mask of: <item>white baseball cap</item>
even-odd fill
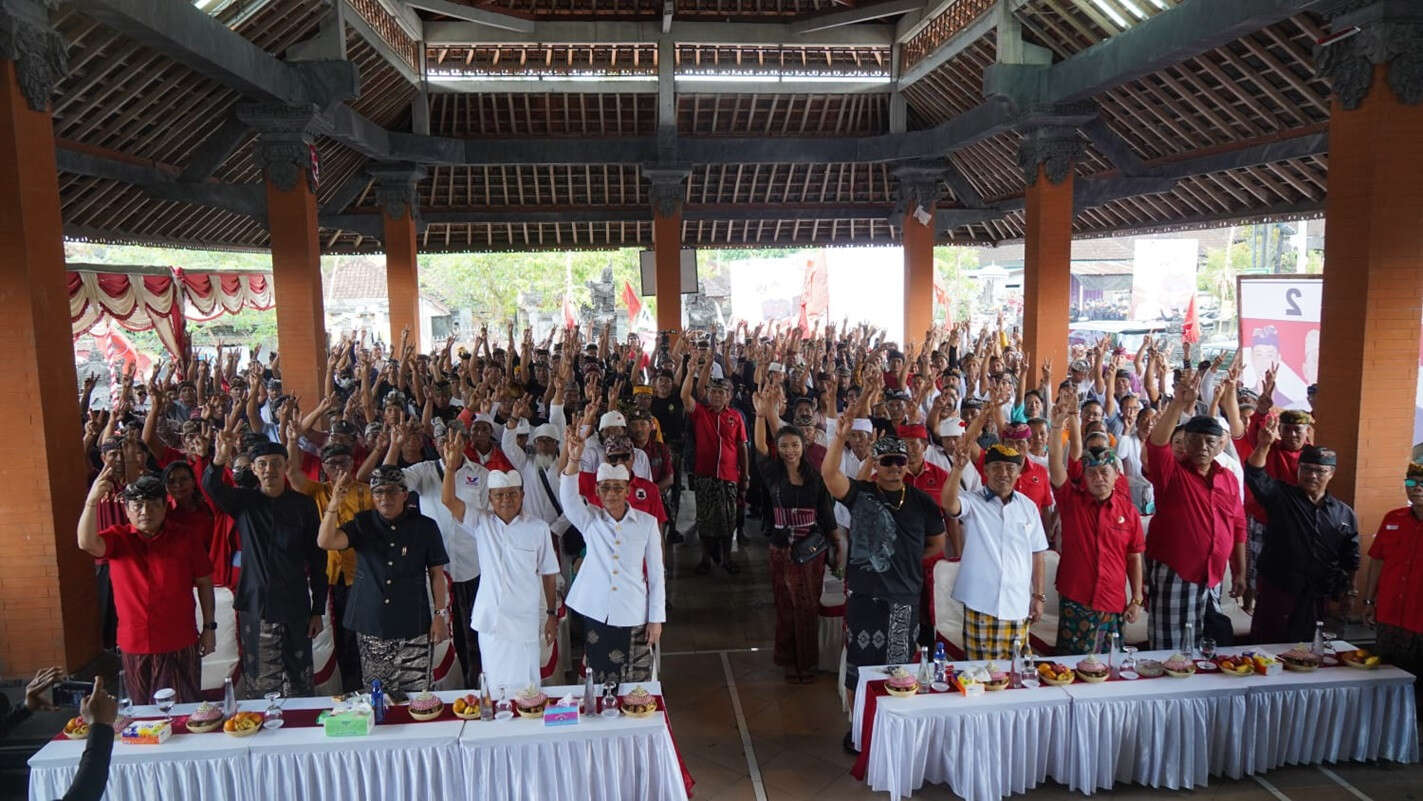
[[[621,427],[626,428],[627,424],[626,418],[621,412],[615,411],[609,411],[602,415],[599,422],[599,429],[600,431],[610,427]]]
[[[940,420],[938,428],[938,435],[942,437],[954,437],[963,436],[966,430],[963,421],[957,417],[948,417]]]
[[[557,428],[550,423],[544,423],[533,429],[531,437],[535,439],[540,438],[547,438],[555,440],[559,440],[559,434]]]

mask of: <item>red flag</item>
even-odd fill
[[[566,294],[562,305],[565,328],[573,328],[577,326],[577,319],[571,302]]]
[[[1194,293],[1190,300],[1183,325],[1182,334],[1184,342],[1193,344],[1200,341],[1201,333],[1196,308],[1196,299]]]
[[[629,282],[625,281],[624,289],[622,294],[622,298],[628,311],[629,328],[634,327],[638,315],[642,307],[642,303],[632,288]]]
[[[945,323],[952,326],[953,318],[952,303],[949,295],[943,284],[936,275],[933,284],[934,304],[945,310]]]

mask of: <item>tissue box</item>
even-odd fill
[[[579,721],[579,706],[576,701],[571,703],[551,703],[545,710],[543,717],[545,726],[561,726],[576,725]]]
[[[145,720],[131,722],[122,729],[120,737],[122,743],[132,745],[156,745],[165,742],[172,734],[171,722],[165,720]]]
[[[348,737],[368,735],[374,728],[374,717],[372,713],[363,711],[348,710],[346,711],[324,713],[321,721],[326,737]]]

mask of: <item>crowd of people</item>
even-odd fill
[[[666,332],[649,348],[601,329],[479,336],[468,350],[449,340],[423,354],[402,337],[390,351],[349,334],[330,348],[320,397],[300,398],[284,390],[280,359],[220,346],[216,362],[189,357],[119,381],[112,412],[90,411],[91,381],[80,400],[93,479],[78,530],[78,546],[96,558],[109,642],[122,656],[124,693],[141,704],[159,687],[174,687],[180,701],[199,700],[201,657],[214,648],[214,586],[232,590],[240,645],[240,696],[313,695],[312,643],[328,610],[344,688],[381,684],[396,697],[427,687],[434,646],[451,639],[467,685],[517,690],[540,679],[540,643],[553,638],[566,605],[586,668],[598,681],[647,679],[667,620],[666,551],[674,545],[698,548],[697,575],[739,574],[752,518],[767,539],[775,618],[774,660],[791,684],[815,681],[820,600],[827,574],[845,579],[846,688],[856,687],[858,666],[904,663],[933,641],[932,570],[940,559],[960,560],[951,598],[964,605],[962,644],[967,659],[1007,659],[1045,612],[1048,550],[1057,551],[1058,653],[1086,653],[1146,614],[1150,649],[1180,649],[1191,631],[1231,640],[1220,606],[1226,592],[1251,613],[1254,642],[1309,640],[1324,614],[1350,615],[1361,585],[1364,618],[1378,625],[1380,654],[1410,671],[1423,668],[1423,582],[1410,574],[1423,533],[1423,464],[1401,465],[1408,504],[1383,519],[1362,586],[1358,523],[1351,508],[1328,492],[1337,455],[1315,439],[1309,411],[1274,407],[1273,371],[1256,387],[1242,385],[1239,364],[1183,361],[1179,345],[1147,339],[1135,355],[1109,343],[1073,348],[1068,365],[1030,364],[1015,329],[1000,322],[975,332],[966,323],[933,329],[901,346],[868,324],[788,329],[742,324],[722,335]],[[695,536],[676,527],[684,487],[695,497]]]

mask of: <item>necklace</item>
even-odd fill
[[[899,498],[897,503],[891,504],[888,499],[890,495],[881,488],[877,488],[885,504],[897,512],[902,507],[905,501],[907,492],[906,487],[903,485],[899,491]]]

